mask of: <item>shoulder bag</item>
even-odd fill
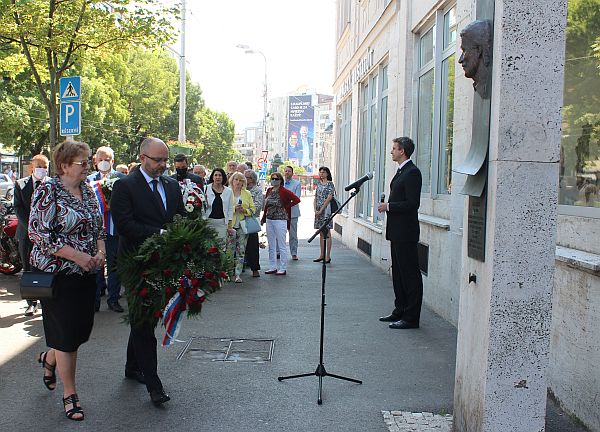
[[[39,271],[34,272],[30,271],[23,271],[20,281],[20,288],[21,298],[25,300],[46,300],[55,298],[55,283],[56,273],[43,272]],[[56,186],[54,183],[53,188],[53,193],[56,207]],[[51,233],[51,237],[56,237],[55,227]],[[55,213],[54,222],[56,221],[56,211]]]
[[[257,233],[261,231],[261,225],[258,217],[253,216],[249,216],[240,221],[240,226],[244,234],[250,234]]]

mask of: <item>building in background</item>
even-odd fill
[[[391,0],[373,1],[337,0],[335,92],[335,133],[333,174],[340,201],[348,197],[343,187],[367,172],[375,172],[374,179],[364,184],[359,195],[335,221],[334,230],[346,245],[359,251],[383,270],[390,270],[391,257],[382,219],[376,209],[378,197],[387,191],[396,168],[389,155],[392,137],[411,136],[417,145],[411,160],[421,169],[423,184],[419,214],[421,237],[419,248],[424,287],[424,302],[438,314],[453,323],[457,323],[461,282],[467,277],[461,273],[461,259],[465,245],[464,230],[465,195],[458,194],[466,179],[452,170],[466,157],[470,142],[473,88],[457,61],[460,54],[460,30],[476,18],[473,2],[465,0],[441,2],[434,0]],[[600,431],[600,421],[597,394],[600,387],[600,369],[591,366],[600,360],[600,327],[593,324],[600,311],[600,123],[590,120],[599,116],[600,60],[592,48],[600,29],[595,27],[588,38],[566,38],[565,92],[560,177],[555,180],[560,191],[549,386],[565,407],[594,429]],[[577,12],[578,2],[569,0],[569,12],[578,18],[570,23],[586,20],[583,8]],[[585,28],[595,22],[590,15]]]
[[[288,95],[274,98],[270,102],[270,110],[267,123],[268,137],[267,149],[271,158],[278,154],[283,160],[288,160],[294,164],[303,167],[307,175],[316,175],[319,166],[325,163],[327,157],[331,160],[333,137],[334,107],[334,98],[330,95],[319,94],[313,91],[295,92]]]

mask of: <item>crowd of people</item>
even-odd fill
[[[100,299],[105,293],[108,309],[123,314],[124,309],[120,302],[121,284],[115,269],[120,256],[137,247],[151,235],[163,232],[176,214],[185,214],[181,187],[192,182],[204,196],[203,217],[216,233],[224,249],[233,255],[235,266],[230,277],[230,282],[243,283],[242,274],[249,267],[253,277],[260,277],[259,242],[260,223],[265,224],[269,248],[269,267],[263,274],[283,276],[287,274],[288,256],[298,261],[298,224],[301,183],[293,178],[293,166],[285,167],[284,174],[272,172],[265,194],[250,163],[227,162],[226,169],[214,167],[207,176],[207,169],[199,163],[190,169],[186,155],[178,154],[173,158],[174,172],[171,177],[164,175],[170,160],[168,146],[157,138],[148,138],[140,145],[140,163],[115,165],[114,151],[108,147],[99,147],[90,161],[90,147],[82,142],[66,141],[55,148],[53,155],[53,169],[56,175],[49,178],[49,159],[41,154],[31,159],[29,176],[18,181],[15,188],[15,208],[18,220],[18,237],[22,259],[26,270],[55,274],[55,297],[41,300],[44,331],[48,350],[39,354],[38,361],[44,369],[43,382],[48,390],[56,389],[57,373],[63,384],[63,401],[66,418],[83,421],[84,415],[76,388],[77,349],[90,338],[95,313],[100,310]],[[156,341],[153,326],[132,326],[128,344],[125,377],[145,384],[153,404],[160,405],[170,400],[157,374]],[[315,228],[319,228],[330,213],[329,205],[335,194],[329,169],[322,166],[315,199]],[[321,234],[321,255],[313,261],[331,263],[331,240],[324,249],[324,234]],[[110,200],[105,197],[100,185],[106,179],[114,179]],[[29,316],[37,313],[39,302],[30,300],[25,314]],[[250,229],[252,218],[258,228]],[[289,232],[289,256],[286,241]]]

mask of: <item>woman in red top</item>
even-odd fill
[[[291,207],[299,203],[300,199],[293,193],[283,186],[284,180],[281,173],[277,172],[271,174],[271,187],[267,191],[264,202],[263,214],[261,224],[266,222],[267,228],[267,235],[269,247],[269,260],[270,264],[269,269],[265,274],[285,275],[287,263],[286,234],[290,226],[291,216]],[[277,250],[280,250],[280,255],[279,268],[277,265]]]

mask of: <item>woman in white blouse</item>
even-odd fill
[[[207,208],[204,217],[212,228],[216,231],[219,237],[225,245],[228,234],[236,234],[231,225],[233,217],[233,197],[231,189],[227,185],[227,179],[225,171],[219,167],[212,170],[205,192],[207,200]]]

